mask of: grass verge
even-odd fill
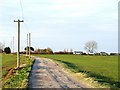
[[[2,88],[4,89],[7,88],[27,88],[28,86],[28,82],[29,72],[31,69],[32,61],[33,63],[32,59],[30,60],[26,57],[21,55],[21,67],[19,69],[15,69],[16,65],[16,58],[15,57],[17,56],[13,55],[4,55],[4,60],[3,58],[4,62],[3,60],[4,64],[3,62],[3,67],[5,67],[3,70],[3,72],[6,72],[2,75],[4,75],[2,79],[3,79],[3,84]],[[13,62],[12,65],[8,64],[9,63],[10,63]],[[8,58],[8,57],[10,57],[9,61]],[[6,58],[8,59],[5,59]],[[9,69],[11,70],[8,70]]]
[[[85,73],[87,75],[87,77],[91,77],[94,78],[94,80],[98,81],[100,83],[111,87],[110,88],[120,88],[120,82],[117,82],[117,81],[112,80],[111,78],[106,77],[99,74],[97,74],[92,72],[89,72],[89,71],[85,71],[77,67],[76,65],[73,64],[65,61],[62,61],[62,60],[56,60],[56,61],[58,61],[58,62],[63,63],[66,68],[70,69],[72,72],[74,72],[74,73],[79,73],[79,72]],[[54,59],[55,60],[55,59]]]
[[[28,65],[18,70],[16,70],[14,75],[9,79],[4,82],[5,83],[3,87],[4,88],[27,88],[28,86],[28,82],[29,72],[31,69],[31,65]]]
[[[9,70],[17,66],[17,55],[15,54],[2,54],[2,73],[3,79],[5,77]],[[20,65],[25,64],[29,64],[30,62],[30,60],[26,57],[22,55],[20,55]]]

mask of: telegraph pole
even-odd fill
[[[13,54],[14,52],[14,35],[13,37]]]
[[[15,21],[13,22],[18,22],[18,46],[17,59],[17,68],[21,67],[20,66],[20,22],[24,22],[23,20],[21,21],[18,19],[18,21],[13,20]]]
[[[11,51],[12,53],[12,41],[10,41],[10,45]]]
[[[26,57],[28,53],[28,33],[27,36],[27,42],[26,53]]]
[[[30,53],[31,49],[30,51],[31,43],[31,34],[29,32],[29,60],[31,57]]]

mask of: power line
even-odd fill
[[[23,0],[19,0],[20,7],[22,12],[22,17],[25,21],[25,17],[24,14],[25,16],[24,11],[22,1]],[[29,29],[26,23],[24,22],[25,27],[28,31]]]
[[[22,17],[25,20],[25,17],[24,16],[25,14],[24,14],[24,9],[23,8],[22,0],[19,0],[19,4],[20,4],[21,10],[22,11]],[[27,31],[30,31],[27,24],[25,22],[23,23]],[[30,39],[30,33],[29,33],[29,39]],[[28,38],[28,36],[27,37]],[[27,42],[28,42],[28,41]],[[27,52],[26,52],[27,53]],[[26,55],[27,55],[27,54]],[[29,56],[30,56],[30,55]]]
[[[19,0],[20,5],[22,13],[22,17],[24,20],[24,14],[22,2],[23,1]]]

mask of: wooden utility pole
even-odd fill
[[[28,33],[27,35],[27,42],[26,53],[26,57],[28,54]]]
[[[12,50],[12,41],[10,41],[10,48],[11,48],[11,50]],[[12,52],[12,51],[11,52]]]
[[[32,51],[30,50],[31,48],[30,49],[31,45],[31,34],[29,32],[29,60],[31,57],[30,52]]]
[[[14,35],[13,37],[13,54],[14,52]]]
[[[20,22],[24,22],[23,20],[21,21],[18,19],[18,21],[13,20],[15,21],[13,22],[18,22],[18,46],[17,59],[17,68],[21,67],[20,66]]]

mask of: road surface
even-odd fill
[[[35,58],[35,61],[33,65],[32,69],[30,73],[29,82],[29,88],[61,88],[65,89],[70,88],[80,88],[80,90],[85,90],[86,87],[75,81],[70,77],[69,78],[67,74],[66,76],[66,72],[65,74],[60,67],[53,61],[51,59],[41,58]]]

